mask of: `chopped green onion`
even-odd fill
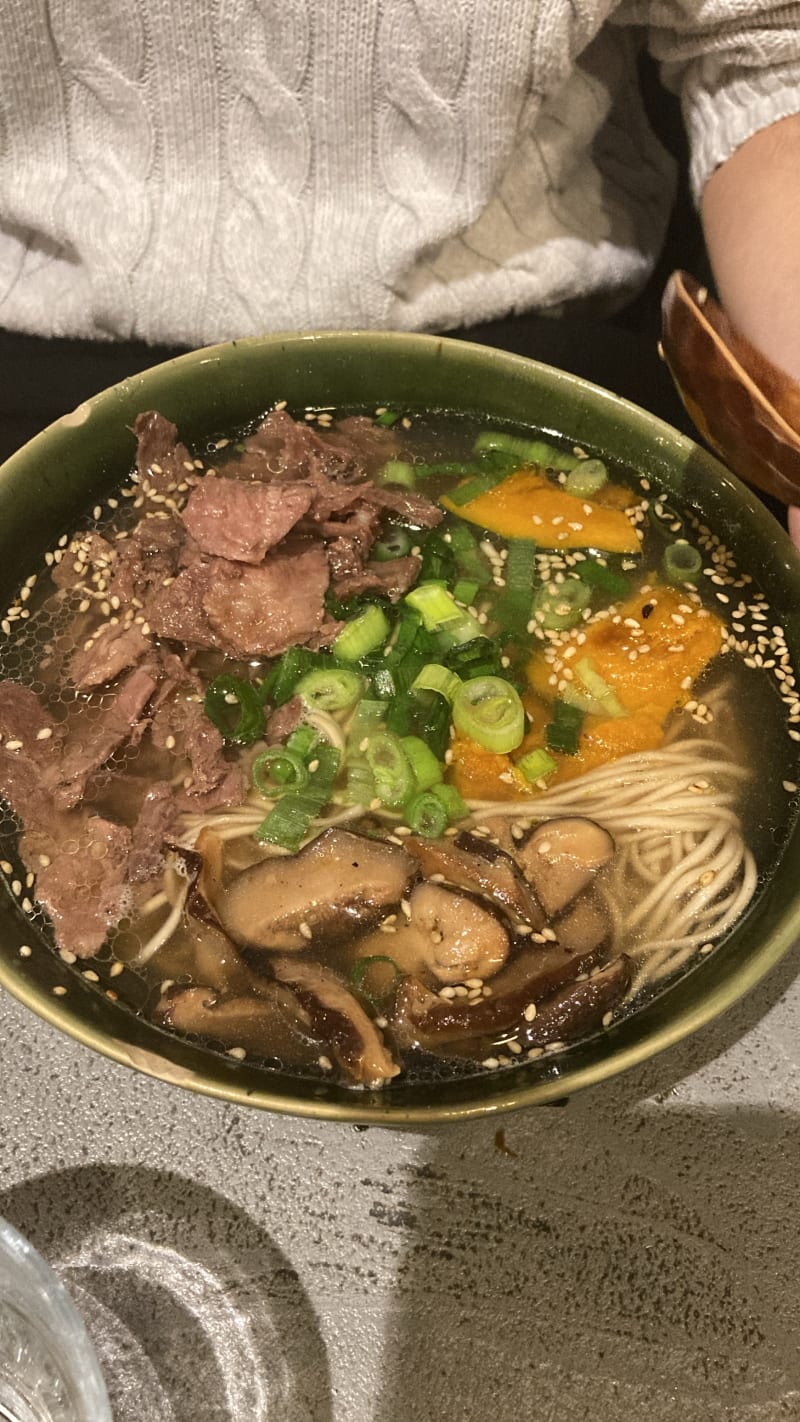
[[[411,685],[411,692],[437,692],[446,699],[448,703],[452,703],[453,699],[461,684],[461,679],[456,673],[438,663],[428,663],[422,668]]]
[[[472,604],[479,591],[480,585],[477,581],[462,578],[457,581],[453,589],[453,597],[457,602],[468,606]]]
[[[624,717],[627,713],[610,686],[596,670],[588,657],[584,657],[575,664],[575,673],[591,697],[600,704],[605,715],[616,718]]]
[[[393,959],[381,954],[360,958],[353,967],[350,977],[351,986],[377,1012],[393,993],[403,974]],[[394,972],[388,987],[376,993],[368,989],[365,980],[376,965],[389,965]]]
[[[275,662],[259,688],[259,696],[262,702],[267,702],[276,707],[283,705],[293,696],[298,682],[305,673],[330,664],[330,660],[326,655],[301,647],[292,647]]]
[[[347,623],[332,644],[332,651],[338,659],[350,662],[359,660],[384,644],[390,632],[390,623],[383,609],[372,603],[364,611]]]
[[[553,720],[546,728],[546,740],[548,749],[566,754],[573,755],[577,753],[584,715],[580,708],[570,705],[565,700],[556,700],[553,705]]]
[[[257,756],[251,768],[252,783],[261,796],[268,799],[273,798],[288,791],[301,789],[307,784],[309,777],[306,766],[301,756],[287,747],[278,746],[269,748]]]
[[[264,716],[259,690],[253,685],[231,674],[222,674],[214,679],[207,688],[204,699],[204,710],[207,717],[226,740],[245,745],[257,740],[264,733]]]
[[[576,625],[581,619],[581,614],[590,601],[591,591],[587,584],[576,578],[568,578],[562,583],[548,583],[539,588],[533,599],[532,613],[535,621],[546,630],[563,630]]]
[[[489,561],[479,546],[479,542],[467,523],[459,519],[448,528],[449,548],[459,572],[463,578],[474,581],[480,586],[485,586],[492,581],[492,571]]]
[[[626,578],[606,565],[599,562],[595,559],[588,558],[580,564],[579,573],[580,580],[593,588],[606,592],[613,601],[624,600],[630,591],[630,583]]]
[[[543,748],[538,748],[529,752],[516,763],[516,769],[520,771],[531,784],[539,780],[545,778],[558,768],[557,762]]]
[[[453,721],[457,729],[488,750],[498,753],[506,753],[519,746],[524,734],[524,709],[518,693],[510,683],[500,677],[478,677],[462,683],[453,699]]]
[[[379,426],[389,428],[393,426],[400,418],[400,413],[387,409],[375,416],[375,423]]]
[[[664,549],[663,565],[666,578],[670,583],[677,584],[688,582],[696,582],[702,570],[702,557],[699,551],[685,541],[678,541]]]
[[[389,460],[381,468],[376,478],[380,484],[391,483],[411,488],[415,488],[416,480],[415,468],[408,461]]]
[[[509,472],[508,467],[491,471],[487,471],[473,475],[463,483],[448,491],[447,495],[448,501],[457,507],[461,507],[500,484],[507,476]]]
[[[568,493],[580,498],[590,498],[600,490],[608,481],[608,472],[604,463],[598,458],[580,459],[568,474],[565,484],[565,488]]]
[[[394,675],[390,667],[386,665],[377,666],[372,672],[371,681],[371,691],[375,697],[384,700],[394,697],[398,690]]]
[[[263,842],[269,842],[294,852],[298,850],[308,833],[311,822],[329,801],[340,763],[340,754],[334,747],[324,745],[319,748],[316,758],[318,762],[316,769],[309,772],[308,782],[302,789],[285,794],[270,811],[255,833],[255,838]]]
[[[441,695],[435,695],[428,692],[412,692],[408,691],[387,702],[386,719],[387,729],[399,736],[417,735],[424,741],[438,758],[443,760],[449,743],[451,723],[451,710],[449,702]]]
[[[508,556],[504,568],[505,589],[496,607],[496,616],[503,627],[513,634],[520,635],[525,632],[531,613],[531,602],[536,574],[536,544],[528,540],[510,539],[507,544]]]
[[[376,795],[387,808],[400,809],[413,791],[414,781],[412,767],[399,738],[389,731],[377,731],[370,736],[365,752],[366,761],[374,777]]]
[[[404,808],[404,820],[415,833],[428,838],[437,838],[443,834],[448,825],[449,819],[447,809],[436,794],[429,790],[415,796]]]
[[[460,620],[463,615],[462,611],[455,603],[449,592],[439,582],[427,581],[421,583],[405,595],[405,602],[412,607],[420,614],[425,629],[429,631],[438,631],[448,623]]]
[[[476,453],[492,450],[513,456],[521,462],[551,469],[571,471],[579,462],[578,458],[541,440],[530,440],[495,431],[486,431],[479,434],[473,447]]]
[[[408,531],[400,526],[392,526],[373,547],[371,551],[371,559],[378,562],[390,561],[403,556],[408,553],[412,545],[412,540]]]
[[[442,781],[443,767],[426,742],[414,735],[401,738],[401,744],[411,766],[418,792],[425,791]]]
[[[348,736],[348,753],[353,749],[357,749],[364,737],[369,735],[379,727],[383,721],[386,710],[385,704],[379,700],[364,698],[357,705],[351,721]]]
[[[501,675],[501,644],[482,635],[479,637],[447,650],[443,659],[448,669],[457,673],[462,680],[468,680],[480,676]]]
[[[465,818],[470,814],[469,808],[454,785],[442,783],[432,787],[430,793],[436,797],[444,807],[447,813],[449,822],[453,823]]]
[[[320,739],[319,733],[313,726],[304,724],[297,727],[288,738],[286,742],[287,748],[299,756],[305,762],[310,758]]]
[[[309,672],[301,678],[296,687],[296,693],[310,708],[331,712],[347,710],[359,700],[363,687],[362,678],[348,669],[333,667]]]

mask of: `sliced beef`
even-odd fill
[[[364,487],[361,495],[365,502],[383,510],[388,510],[400,516],[404,522],[416,527],[433,527],[439,524],[444,516],[443,511],[423,495],[417,494],[398,486],[391,488],[369,484]]]
[[[387,461],[398,457],[399,451],[398,435],[395,428],[380,426],[367,416],[349,416],[337,421],[334,427],[325,433],[325,440],[328,445],[350,453],[352,459],[370,476],[375,474]]]
[[[295,696],[272,712],[267,722],[265,736],[267,744],[271,746],[284,743],[303,721],[304,705],[300,697]]]
[[[202,701],[176,698],[163,704],[152,719],[151,734],[154,744],[160,748],[166,747],[168,741],[177,754],[187,756],[191,766],[191,782],[175,794],[176,808],[197,812],[214,809],[241,802],[244,796],[244,782],[242,768],[226,759],[222,735],[205,714]]]
[[[248,484],[235,479],[205,478],[192,492],[182,514],[183,521],[200,551],[220,557],[250,564],[261,563],[268,549],[282,540],[308,510],[312,501],[313,489],[310,484],[284,482],[278,485],[260,483]]]
[[[48,827],[26,829],[20,840],[20,853],[28,868],[36,875],[35,896],[51,917],[58,947],[83,958],[91,956],[99,950],[111,928],[119,921],[125,908],[126,880],[131,844],[130,830],[82,809],[66,814],[53,813]]]
[[[139,414],[134,421],[132,429],[137,439],[136,465],[139,478],[161,493],[173,492],[179,484],[192,480],[193,465],[188,449],[177,440],[177,427],[155,410]]]
[[[209,649],[219,646],[219,639],[211,626],[203,605],[204,598],[213,585],[217,564],[216,560],[200,561],[178,573],[170,583],[157,586],[145,601],[145,612],[149,626],[158,635],[194,648]],[[224,568],[231,565],[219,564]]]
[[[173,787],[167,782],[157,782],[147,792],[133,830],[127,877],[129,884],[146,882],[161,872],[164,866],[164,843],[172,834],[177,814],[177,809]]]
[[[112,701],[90,720],[73,723],[73,730],[65,747],[60,769],[61,782],[56,792],[56,801],[62,808],[74,806],[81,799],[90,776],[106,762],[115,750],[136,735],[145,709],[157,685],[157,679],[145,668],[139,668],[130,672],[121,684]]]
[[[307,423],[296,422],[284,411],[273,411],[244,442],[244,451],[241,457],[230,469],[241,477],[274,478],[306,476],[315,480],[349,476],[361,472],[352,450],[346,444],[337,448],[330,444]]]
[[[253,948],[287,951],[305,951],[317,933],[322,939],[341,938],[376,923],[385,911],[399,903],[413,871],[413,863],[401,848],[369,839],[342,829],[332,828],[323,832],[297,855],[270,859],[255,865],[238,875],[219,897],[216,907],[221,923],[234,941]]]
[[[220,647],[235,656],[275,656],[295,645],[303,645],[321,626],[325,616],[324,597],[328,586],[329,574],[322,544],[298,540],[293,546],[290,542],[268,556],[264,563],[256,567],[218,563],[215,577],[203,598],[203,608]]]
[[[113,680],[123,671],[136,666],[151,649],[152,643],[135,623],[112,625],[108,623],[103,626],[88,646],[84,645],[73,655],[69,667],[69,679],[78,690],[88,690]]]
[[[180,566],[186,539],[182,522],[175,516],[164,517],[151,515],[140,520],[128,538],[117,543],[113,576],[108,591],[110,596],[118,596],[123,606],[131,606],[135,598],[141,603],[150,591],[176,575]]]
[[[294,957],[274,959],[272,965],[276,977],[291,988],[307,1013],[314,1033],[320,1037],[339,1066],[359,1085],[376,1088],[399,1074],[400,1069],[388,1052],[378,1029],[352,994],[332,972],[316,963]]]
[[[24,686],[12,681],[0,681],[0,752],[5,752],[12,766],[22,757],[35,765],[44,767],[57,762],[60,756],[64,730],[43,706],[34,692]],[[6,750],[10,743],[13,750]]]
[[[367,563],[362,570],[338,576],[334,583],[334,591],[338,597],[346,598],[374,590],[386,596],[393,602],[397,601],[416,583],[421,566],[421,559],[413,554],[379,563]]]
[[[52,580],[56,586],[62,589],[72,589],[84,583],[94,571],[106,570],[110,568],[115,558],[115,549],[107,540],[94,531],[80,540],[80,553],[68,548],[59,562],[52,568]]]

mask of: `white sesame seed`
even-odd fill
[[[330,1059],[330,1058],[325,1055],[320,1055],[318,1059],[318,1064],[320,1068],[326,1071],[333,1071],[333,1064]]]
[[[301,921],[299,925],[299,933],[308,941],[312,940],[313,936],[312,929],[306,921]]]
[[[18,740],[9,740],[6,744],[6,749],[9,751],[15,751],[22,748],[23,742],[17,739]]]
[[[52,990],[53,995],[60,996],[66,995],[67,991],[67,987],[60,985],[56,985]]]
[[[246,1051],[243,1047],[237,1046],[229,1048],[227,1054],[236,1060],[244,1060],[246,1057]]]
[[[525,1007],[523,1015],[526,1022],[532,1022],[535,1018],[537,1014],[537,1010],[535,1002],[531,1002]]]

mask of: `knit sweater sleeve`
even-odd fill
[[[691,148],[691,185],[697,203],[709,176],[750,136],[781,118],[800,112],[800,3],[772,4],[765,0],[630,0],[619,7],[613,20],[647,27],[651,52],[661,64],[665,84],[679,93]]]

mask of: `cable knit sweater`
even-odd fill
[[[354,326],[444,328],[524,309],[554,312],[586,297],[617,305],[645,281],[660,245],[674,182],[670,162],[648,128],[636,88],[635,50],[645,35],[670,85],[680,90],[692,144],[693,189],[753,131],[800,108],[800,5],[735,0],[334,0],[4,0],[0,9],[0,325],[31,332],[197,343],[273,329]]]

